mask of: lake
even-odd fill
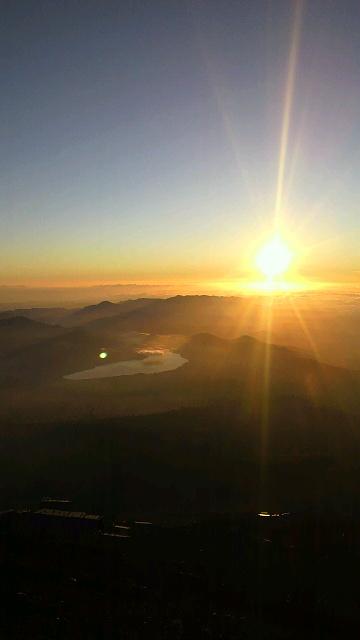
[[[84,380],[116,377],[140,374],[154,374],[172,371],[182,366],[188,361],[179,354],[166,350],[144,351],[142,352],[151,354],[142,359],[136,359],[103,365],[64,376],[65,379],[72,380]]]

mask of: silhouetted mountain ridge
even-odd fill
[[[235,297],[200,295],[179,295],[168,298],[147,298],[131,299],[121,302],[112,302],[108,300],[78,309],[62,309],[42,308],[11,310],[0,313],[0,318],[22,315],[48,323],[71,327],[87,325],[89,329],[99,332],[105,331],[107,336],[116,338],[119,333],[134,331],[156,334],[177,334],[190,336],[199,333],[207,332],[226,338],[233,338],[246,334],[277,344],[313,354],[320,361],[353,369],[360,369],[360,335],[358,331],[358,314],[355,307],[350,313],[347,299],[342,306],[340,300],[334,303],[322,295],[314,296],[304,294],[296,296],[280,296],[272,298],[267,296],[243,296]]]
[[[140,298],[139,299],[123,301],[118,303],[114,303],[106,300],[94,305],[87,306],[69,313],[61,319],[61,324],[68,327],[85,325],[91,323],[95,323],[104,320],[104,328],[106,328],[106,320],[118,317],[121,318],[134,311],[140,310],[152,301],[152,299]]]
[[[18,352],[34,344],[43,344],[45,341],[64,333],[64,328],[44,323],[21,316],[15,316],[0,320],[0,354],[4,356],[13,352]]]
[[[69,313],[69,310],[61,307],[57,308],[48,307],[34,307],[32,308],[22,308],[12,309],[0,312],[0,321],[4,319],[11,318],[19,316],[25,317],[29,319],[35,320],[49,324],[55,324],[63,317]]]

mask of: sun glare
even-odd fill
[[[269,282],[280,276],[283,276],[288,269],[292,260],[293,254],[278,234],[276,235],[265,245],[261,248],[256,257],[256,265]]]

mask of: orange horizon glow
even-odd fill
[[[133,287],[162,288],[166,287],[176,288],[180,291],[190,288],[199,289],[203,288],[224,290],[224,292],[237,290],[243,292],[262,292],[267,293],[277,290],[285,292],[290,291],[316,290],[360,285],[360,277],[356,273],[350,273],[347,278],[339,279],[318,279],[314,276],[305,277],[300,275],[293,278],[274,280],[250,276],[244,277],[237,277],[233,276],[228,278],[191,280],[183,278],[178,280],[157,280],[153,279],[145,280],[131,279],[123,280],[119,279],[109,280],[66,280],[62,281],[44,280],[32,280],[19,283],[13,282],[0,284],[0,288],[4,291],[14,289],[22,290],[33,289],[47,289],[51,290],[62,289],[82,289],[114,287]]]

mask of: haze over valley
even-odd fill
[[[82,482],[83,499],[89,500],[93,490],[89,462],[97,468],[104,464],[102,447],[115,447],[112,459],[118,446],[133,447],[124,460],[121,454],[115,466],[121,474],[137,459],[139,482],[150,482],[155,461],[158,466],[172,464],[175,486],[184,481],[184,474],[177,465],[182,459],[182,447],[198,450],[199,426],[209,419],[224,446],[216,466],[226,477],[228,465],[233,465],[232,480],[237,487],[249,464],[253,465],[251,499],[252,508],[256,508],[256,465],[260,464],[262,446],[281,468],[296,461],[298,474],[307,473],[312,460],[324,460],[314,470],[313,482],[319,482],[324,473],[323,463],[333,469],[328,486],[321,479],[322,501],[334,503],[334,475],[344,451],[355,461],[359,445],[357,425],[359,417],[360,369],[356,330],[359,312],[357,296],[323,296],[321,321],[316,325],[318,297],[302,294],[276,298],[242,297],[177,296],[165,299],[141,299],[118,303],[103,302],[86,308],[9,310],[0,316],[1,388],[1,413],[4,435],[12,447],[33,451],[31,465],[44,464],[56,454],[59,464],[67,464],[64,444],[59,444],[58,437],[65,438],[71,448],[75,446],[87,469]],[[312,504],[314,498],[298,476],[295,484],[274,490],[274,500],[279,507],[289,508],[294,504]],[[42,482],[36,473],[39,492],[60,494],[64,492],[53,474],[42,474]],[[19,469],[17,492],[28,497],[33,481]],[[166,512],[181,509],[172,499],[155,499],[154,509]],[[145,446],[143,428],[155,439],[141,464],[138,457]],[[216,502],[217,510],[235,508],[231,498]],[[122,484],[122,500],[130,503],[133,489]],[[4,461],[4,480],[8,487],[14,471]],[[219,479],[201,476],[210,491],[214,491]],[[78,492],[71,479],[71,471],[65,494],[77,496]],[[195,501],[190,510],[212,510],[208,503]],[[249,499],[238,498],[237,510],[249,509]],[[150,505],[144,483],[137,499]],[[178,453],[171,453],[163,443],[177,441]],[[204,449],[215,456],[213,435]],[[117,511],[117,498],[115,493],[107,508]],[[280,332],[284,343],[289,335],[289,344],[276,344],[276,334]],[[10,500],[6,490],[3,494],[4,506]],[[203,474],[200,449],[198,473]],[[93,438],[103,441],[93,449]],[[130,363],[132,375],[123,375]],[[270,313],[272,332],[268,333]]]

